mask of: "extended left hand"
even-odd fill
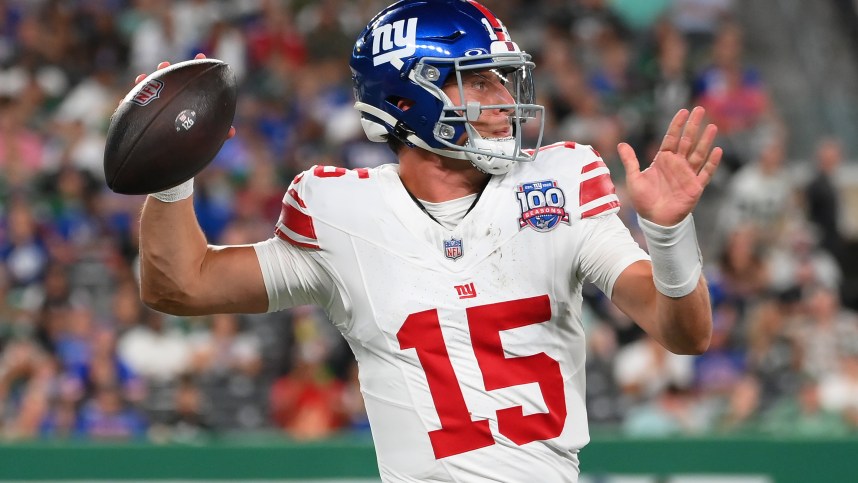
[[[700,134],[705,111],[702,107],[697,107],[690,113],[685,109],[680,110],[672,120],[653,163],[642,172],[634,150],[626,143],[619,143],[618,152],[626,171],[627,190],[635,209],[642,218],[663,226],[672,226],[683,220],[695,207],[705,187],[710,181],[721,160],[722,152],[720,147],[711,148],[718,130],[714,124],[707,124]]]

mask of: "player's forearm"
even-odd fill
[[[676,298],[667,296],[655,290],[655,313],[654,324],[657,339],[670,351],[679,354],[699,354],[705,352],[709,346],[712,330],[712,315],[707,285],[702,275],[694,291],[682,297]]]
[[[192,198],[170,203],[165,203],[150,197],[145,202],[141,218],[140,249],[141,269],[141,296],[144,302],[151,307],[162,312],[178,314],[185,312],[196,286],[207,249],[207,242],[194,214]]]
[[[700,354],[708,348],[711,331],[711,310],[706,282],[702,274],[702,260],[698,246],[695,226],[691,215],[687,215],[683,220],[673,226],[663,226],[639,217],[640,226],[645,236],[652,261],[652,274],[654,306],[654,318],[653,323],[663,345],[673,352],[687,354]]]

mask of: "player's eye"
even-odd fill
[[[485,91],[489,86],[489,79],[481,74],[476,74],[469,79],[468,86],[472,89],[479,91]]]

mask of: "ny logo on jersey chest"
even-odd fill
[[[459,299],[466,299],[473,298],[477,297],[477,293],[474,282],[470,282],[470,283],[462,285],[455,285],[454,287],[457,293]]]

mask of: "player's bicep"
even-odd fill
[[[644,315],[654,313],[656,291],[652,276],[652,266],[650,261],[642,260],[631,264],[625,269],[615,281],[611,298],[612,302],[623,312],[636,321],[647,333],[652,333],[651,321]]]
[[[207,313],[262,313],[266,311],[268,303],[263,277],[255,252],[251,246],[229,246],[225,247],[209,246],[200,270],[199,283],[203,286],[196,293],[203,294],[204,299],[197,300],[197,305],[205,307]]]

